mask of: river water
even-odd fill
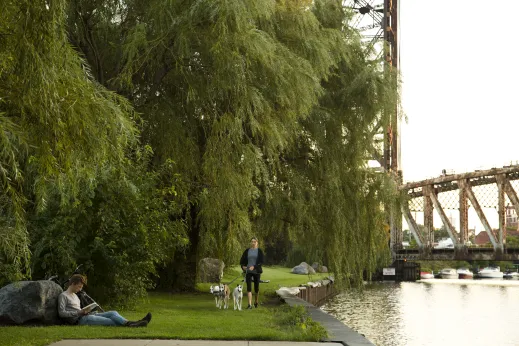
[[[432,279],[421,282],[383,283],[367,284],[363,290],[350,290],[331,299],[322,309],[337,318],[351,328],[364,335],[377,346],[423,346],[438,345],[442,346],[479,345],[519,345],[519,281],[497,280],[452,280]]]

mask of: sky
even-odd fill
[[[517,100],[519,96],[519,40],[516,33],[518,29],[519,0],[486,1],[478,0],[438,0],[434,1],[412,0],[399,0],[400,12],[400,68],[402,75],[402,105],[408,120],[401,123],[401,165],[404,181],[415,181],[439,176],[443,168],[459,173],[519,163],[519,110]]]

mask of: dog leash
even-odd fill
[[[231,284],[241,276],[244,274],[242,273],[240,274],[231,281],[228,283],[223,283],[221,284],[229,285]]]

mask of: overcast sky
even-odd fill
[[[457,173],[483,168],[499,167],[519,160],[519,111],[517,106],[519,95],[519,41],[517,37],[519,9],[519,0],[488,1],[478,0],[400,0],[400,59],[403,82],[402,90],[404,110],[408,118],[408,123],[403,122],[401,129],[401,158],[404,181],[413,181],[439,176],[442,169],[453,170]]]

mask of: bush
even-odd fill
[[[301,306],[295,306],[291,307],[287,305],[284,305],[279,309],[284,313],[280,314],[278,312],[278,320],[280,325],[292,326],[301,328],[304,335],[308,337],[308,339],[316,341],[321,341],[327,338],[328,334],[325,328],[320,324],[312,320],[309,316],[305,307]]]
[[[44,213],[36,214],[31,221],[30,230],[33,246],[33,265],[35,277],[41,277],[58,274],[64,277],[70,274],[77,263],[85,263],[85,273],[88,277],[88,293],[101,303],[107,303],[120,307],[130,307],[154,285],[149,276],[155,272],[155,265],[171,258],[179,248],[187,244],[184,224],[172,217],[178,210],[173,197],[175,193],[174,187],[170,185],[161,185],[163,171],[155,172],[146,171],[147,159],[140,157],[134,164],[130,162],[124,171],[106,167],[100,171],[97,182],[90,184],[83,182],[79,200],[67,208],[63,208],[57,198],[52,199]],[[165,166],[162,170],[167,170],[171,167]]]

